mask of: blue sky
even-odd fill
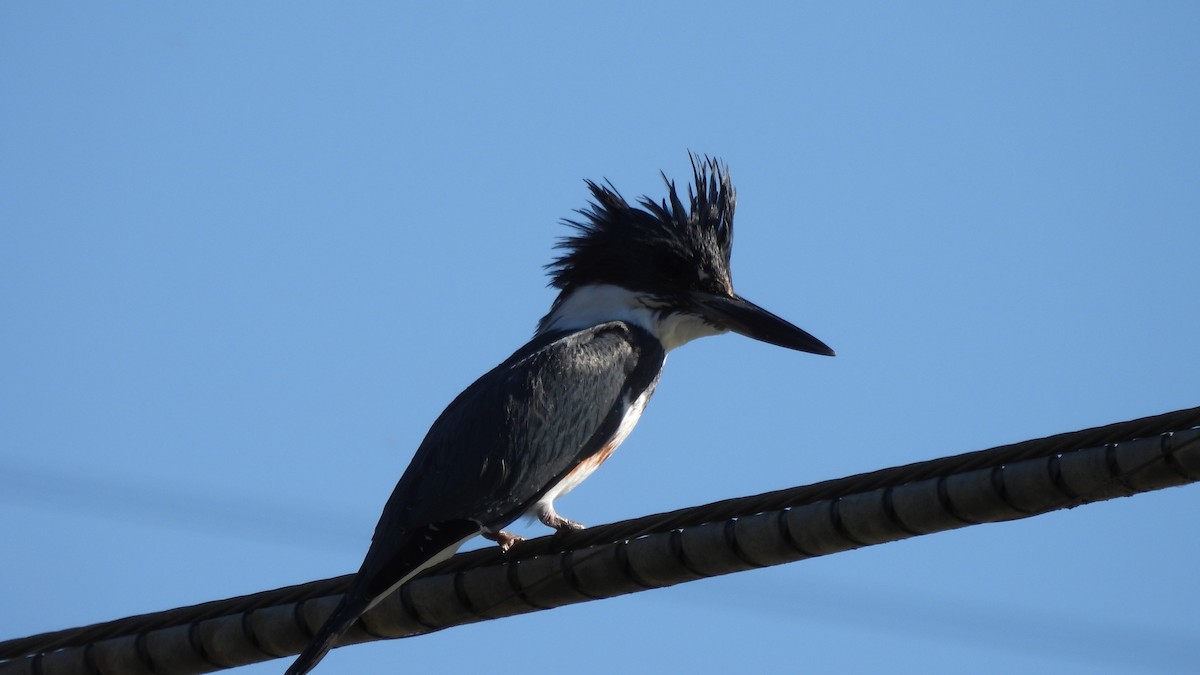
[[[688,149],[725,158],[740,192],[733,278],[740,293],[823,338],[840,356],[826,360],[725,335],[676,350],[642,422],[612,461],[558,505],[564,515],[595,524],[1198,405],[1200,198],[1200,11],[1194,3],[1131,3],[655,4],[525,5],[3,3],[0,13],[0,355],[1,638],[22,636],[344,574],[358,567],[382,504],[432,420],[456,393],[524,342],[553,299],[542,272],[566,218],[587,200],[582,178],[608,178],[628,196],[663,194],[658,171],[685,178]],[[807,671],[1168,673],[1194,666],[1198,490],[1191,486],[1022,521],[974,528],[597,603],[333,652],[317,673],[462,671],[529,659],[584,675],[622,668],[679,672]],[[284,660],[238,672],[281,673]]]

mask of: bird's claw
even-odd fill
[[[524,537],[502,530],[497,532],[484,532],[483,536],[488,539],[494,541],[499,544],[502,552],[506,553],[516,542],[524,541]]]
[[[586,526],[579,522],[570,519],[562,518],[555,528],[556,530],[556,534],[560,535],[579,530],[585,529]]]
[[[585,527],[582,523],[562,517],[555,513],[549,513],[543,515],[540,519],[545,525],[556,530],[556,535],[562,535],[574,531],[585,529]]]

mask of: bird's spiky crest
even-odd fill
[[[688,208],[684,206],[674,183],[663,174],[669,195],[659,203],[644,195],[634,206],[625,200],[610,182],[586,181],[594,199],[587,208],[578,211],[582,220],[564,220],[576,233],[561,240],[556,247],[566,252],[546,266],[551,274],[550,285],[565,292],[586,284],[609,283],[629,288],[642,282],[656,289],[704,286],[731,292],[730,263],[736,195],[726,165],[717,159],[690,153],[694,181],[688,188]]]

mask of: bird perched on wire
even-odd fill
[[[337,608],[286,674],[301,675],[311,670],[353,623],[366,611],[423,570],[452,555],[466,540],[481,534],[507,549],[521,539],[503,529],[526,513],[559,532],[583,527],[555,512],[554,500],[577,486],[614,452],[634,427],[654,390],[668,352],[694,339],[730,331],[790,349],[832,356],[835,352],[812,335],[735,294],[730,270],[735,194],[725,167],[718,160],[692,156],[693,179],[686,205],[665,175],[668,197],[660,203],[645,197],[631,205],[608,183],[587,182],[594,200],[577,221],[566,221],[576,232],[558,245],[564,252],[548,266],[558,295],[532,340],[457,396],[433,424],[385,506],[364,562]]]

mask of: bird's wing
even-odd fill
[[[660,343],[644,329],[616,321],[583,330],[539,336],[464,390],[434,423],[386,505],[363,564],[338,608],[287,673],[306,673],[363,612],[404,581],[486,527],[499,529],[517,519],[582,461],[592,456],[612,438],[632,400],[655,385],[665,354]]]
[[[665,355],[660,344],[644,330],[618,321],[530,343],[470,386],[451,403],[433,425],[388,502],[375,535],[376,544],[400,528],[469,519],[482,526],[503,527],[523,514],[551,487],[608,441],[616,430],[630,401],[655,383]]]
[[[427,559],[485,528],[500,529],[519,517],[582,461],[596,453],[614,434],[630,401],[655,383],[665,354],[659,342],[642,329],[617,321],[582,330],[541,337],[525,346],[463,391],[435,421],[386,505],[360,572],[371,593],[383,593],[413,568],[414,559]]]

